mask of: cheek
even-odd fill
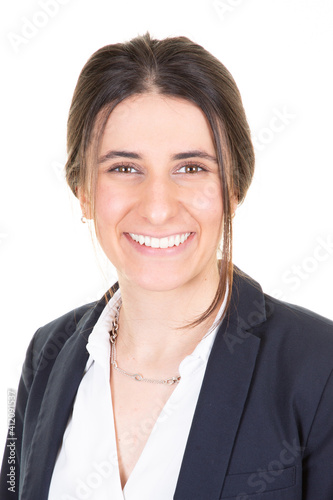
[[[191,202],[192,208],[206,216],[218,217],[222,217],[222,201],[221,188],[219,184],[215,182],[211,181],[211,182],[206,183],[199,189],[195,193]]]
[[[118,190],[113,190],[104,186],[97,186],[96,197],[96,202],[95,206],[96,210],[96,218],[99,226],[103,227],[104,225],[108,225],[117,221],[125,210],[126,197],[121,194]]]

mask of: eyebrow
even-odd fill
[[[171,157],[172,161],[185,159],[192,158],[200,158],[208,160],[213,162],[218,163],[216,157],[209,154],[204,151],[198,150],[192,150],[175,154]],[[122,151],[113,150],[109,151],[98,159],[98,163],[100,164],[112,159],[120,157],[134,159],[142,160],[142,156],[137,153],[128,151]]]

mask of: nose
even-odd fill
[[[170,219],[174,217],[177,213],[179,205],[178,193],[179,187],[168,177],[155,176],[146,180],[141,193],[139,211],[140,215],[148,220],[152,225],[163,225]]]

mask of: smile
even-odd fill
[[[170,236],[169,237],[159,238],[141,235],[138,235],[133,233],[129,233],[130,237],[141,245],[154,248],[170,248],[174,246],[178,246],[186,241],[192,233],[188,231],[188,233],[179,234]]]

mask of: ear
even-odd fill
[[[78,187],[77,190],[77,197],[79,200],[82,213],[82,217],[83,216],[87,219],[92,219],[90,202],[88,198],[86,193],[82,187]]]

